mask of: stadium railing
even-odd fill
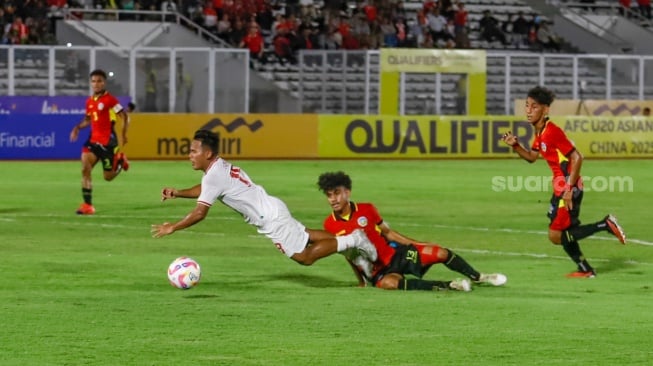
[[[0,94],[8,96],[24,95],[55,96],[89,94],[88,75],[94,68],[102,68],[110,73],[109,88],[116,95],[130,96],[141,107],[145,98],[145,84],[150,71],[156,72],[157,112],[168,113],[175,112],[211,113],[218,112],[248,113],[255,98],[269,98],[273,93],[290,95],[295,106],[280,105],[265,112],[281,112],[367,114],[378,114],[379,78],[379,51],[318,51],[302,52],[297,65],[276,66],[261,77],[271,82],[273,90],[260,91],[262,83],[258,76],[251,75],[248,51],[243,49],[144,47],[129,48],[74,46],[0,46]],[[487,113],[492,114],[512,114],[514,100],[522,97],[529,87],[543,85],[552,88],[561,99],[642,100],[653,99],[653,55],[572,54],[489,51],[487,55]],[[420,74],[404,74],[401,80],[403,93],[400,97],[403,114],[459,114],[456,84],[461,76],[456,74]]]

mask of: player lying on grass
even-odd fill
[[[224,160],[218,154],[218,135],[208,130],[197,130],[190,146],[189,158],[194,170],[202,170],[204,174],[200,184],[186,189],[162,188],[162,201],[174,198],[197,198],[197,203],[194,209],[181,220],[175,223],[165,223],[158,225],[152,225],[152,236],[158,238],[189,227],[204,219],[212,205],[218,200],[242,215],[246,222],[256,227],[258,232],[268,237],[283,254],[303,265],[310,265],[320,258],[352,248],[358,248],[365,257],[373,261],[377,256],[374,246],[362,231],[352,232],[349,236],[337,237],[325,231],[308,229],[292,217],[284,202],[277,198],[269,195],[262,186],[255,184],[244,171]]]
[[[578,241],[601,231],[606,231],[614,235],[622,244],[626,244],[626,235],[614,216],[608,213],[601,221],[580,226],[579,214],[583,196],[583,184],[581,174],[581,169],[583,157],[566,135],[563,130],[551,121],[548,116],[550,108],[555,96],[551,91],[543,87],[535,87],[528,91],[525,109],[528,121],[533,127],[535,131],[535,137],[530,150],[522,147],[516,136],[509,131],[503,135],[502,140],[507,144],[523,159],[531,163],[535,162],[540,154],[547,162],[553,174],[552,184],[553,192],[548,213],[550,219],[549,230],[549,240],[554,244],[561,245],[568,255],[577,266],[577,271],[570,273],[567,277],[586,278],[595,277],[596,272],[583,255]]]
[[[390,228],[384,221],[372,203],[357,203],[350,201],[352,182],[349,176],[342,172],[329,172],[319,176],[318,187],[326,196],[333,211],[324,221],[324,228],[335,235],[345,235],[362,228],[375,246],[378,254],[378,259],[372,263],[359,256],[353,251],[347,251],[347,257],[359,280],[362,287],[367,279],[377,287],[385,289],[424,290],[435,290],[451,288],[458,290],[468,291],[472,288],[468,279],[445,282],[424,280],[423,276],[433,264],[442,263],[450,269],[464,275],[476,283],[486,283],[496,286],[501,286],[508,280],[504,274],[483,274],[478,272],[462,258],[448,249],[435,244],[421,242],[409,238]],[[407,279],[406,275],[415,275],[418,279]]]

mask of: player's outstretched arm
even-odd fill
[[[197,198],[201,193],[201,184],[198,184],[190,188],[180,190],[170,187],[166,187],[162,189],[161,196],[161,200],[164,201],[169,199],[178,198]]]
[[[175,223],[170,223],[166,222],[162,224],[155,224],[151,226],[151,233],[154,238],[159,238],[174,233],[175,231],[182,230],[195,224],[203,220],[206,216],[210,207],[198,203],[194,210],[189,213],[181,220]]]
[[[396,231],[391,229],[384,221],[380,226],[382,236],[389,242],[393,242],[404,245],[409,245],[418,242],[417,240],[407,237]]]

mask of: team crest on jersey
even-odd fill
[[[103,103],[99,103],[98,106],[98,110],[100,110],[100,111],[104,109],[104,105]]]
[[[364,217],[359,217],[357,220],[358,225],[361,227],[366,227],[368,223],[368,219],[367,218],[363,216]]]
[[[543,152],[546,152],[547,148],[546,144],[545,143],[541,143],[541,148]]]

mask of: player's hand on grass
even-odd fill
[[[164,223],[159,225],[155,224],[151,226],[151,231],[152,237],[157,238],[159,238],[166,235],[172,234],[174,231],[173,225],[170,223],[166,222]]]

